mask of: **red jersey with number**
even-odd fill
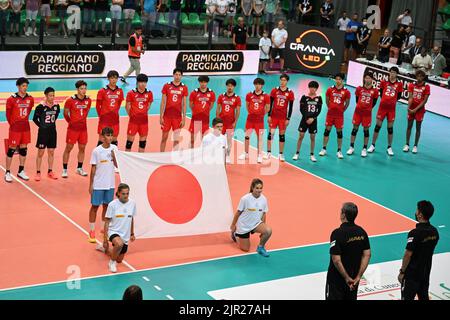
[[[136,124],[148,124],[148,111],[153,100],[153,95],[151,91],[146,90],[141,93],[137,89],[133,89],[127,93],[126,102],[131,104],[129,114],[130,122]]]
[[[410,95],[410,98],[412,95],[413,101],[413,106],[417,107],[420,104],[424,101],[425,101],[425,97],[430,95],[430,87],[429,85],[424,83],[421,85],[411,83],[408,87],[408,91]]]
[[[265,110],[265,106],[270,104],[270,99],[269,95],[263,92],[259,94],[254,93],[256,92],[252,92],[247,94],[246,99],[248,106],[248,116],[247,120],[251,122],[259,122],[264,121],[264,117],[266,112]]]
[[[192,110],[192,119],[201,120],[209,120],[210,112],[211,108],[212,108],[215,101],[215,93],[208,88],[204,93],[198,88],[191,92],[189,101],[194,104]]]
[[[234,122],[235,120],[235,111],[237,108],[241,106],[241,98],[235,94],[228,96],[227,93],[224,93],[219,96],[218,101],[218,105],[221,105],[221,111],[219,115],[220,118],[225,122]]]
[[[372,87],[369,89],[365,87],[361,86],[356,89],[356,95],[358,98],[358,102],[356,106],[356,111],[365,114],[371,114],[373,109],[375,100],[379,98],[379,92],[376,88]]]
[[[326,91],[326,96],[329,100],[328,107],[328,111],[327,115],[331,117],[342,117],[345,109],[345,105],[346,101],[350,99],[351,97],[349,90],[344,87],[340,89],[333,86]]]
[[[79,99],[76,94],[66,100],[64,108],[69,110],[69,115],[64,115],[66,120],[69,124],[68,128],[75,131],[82,131],[87,130],[87,122],[86,120],[91,107],[92,102],[90,98],[86,96],[82,99]]]
[[[124,99],[124,95],[122,89],[118,87],[111,89],[108,85],[98,91],[96,105],[97,114],[99,115],[99,122],[106,125],[117,125],[119,122],[119,113],[120,107]]]
[[[274,99],[273,110],[272,108],[271,117],[277,119],[287,119],[288,109],[290,102],[295,100],[294,92],[287,88],[284,92],[279,86],[271,91],[270,97]]]
[[[16,93],[7,99],[6,104],[6,118],[10,126],[11,131],[19,132],[30,131],[29,116],[31,112],[34,105],[34,98],[27,94],[22,98]]]
[[[169,82],[164,85],[162,90],[162,94],[166,95],[166,104],[164,114],[165,117],[170,118],[182,118],[182,102],[184,98],[188,96],[188,87],[182,83],[178,85],[173,84],[173,82]]]
[[[402,82],[398,81],[394,83],[393,83],[389,81],[381,81],[380,88],[382,90],[382,94],[380,106],[387,107],[395,108],[396,104],[398,100],[398,95],[403,92],[403,86]]]

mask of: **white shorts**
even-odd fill
[[[122,11],[122,7],[119,5],[111,5],[110,9],[111,13],[111,19],[113,19],[120,20],[121,18]]]
[[[29,20],[36,20],[38,14],[38,10],[34,11],[28,10],[26,10],[26,19]]]
[[[123,9],[124,19],[127,20],[132,20],[134,18],[135,14],[135,10],[133,9]]]
[[[51,13],[50,4],[42,4],[40,8],[40,12],[41,16],[46,17],[50,17],[51,15]]]

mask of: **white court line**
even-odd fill
[[[163,291],[162,290],[159,286],[155,285],[154,284],[154,288],[159,291]]]
[[[148,282],[151,280],[147,277],[145,276],[141,277],[146,281]]]
[[[443,225],[440,225],[439,228],[445,228],[447,226]]]
[[[172,296],[168,295],[165,296],[170,300],[174,300],[174,298]]]

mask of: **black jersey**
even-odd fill
[[[318,96],[314,98],[308,97],[310,96],[303,95],[300,101],[300,111],[301,113],[305,119],[312,118],[317,118],[321,112],[323,103],[322,98]]]
[[[38,129],[56,129],[56,125],[55,124],[60,112],[60,108],[59,104],[54,104],[53,106],[49,106],[41,104],[40,104],[36,107],[33,118],[33,122],[40,128]]]

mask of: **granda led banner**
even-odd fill
[[[285,56],[285,65],[288,69],[301,71],[318,74],[327,75],[335,74],[339,72],[341,63],[343,59],[345,33],[341,31],[326,28],[314,27],[292,23],[288,23],[288,39],[286,43]]]

